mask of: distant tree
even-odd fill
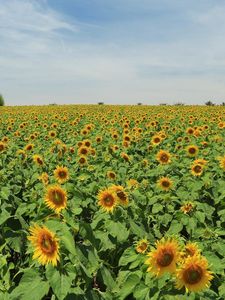
[[[0,93],[0,106],[4,106],[5,102],[4,104],[4,99],[2,95]]]
[[[181,102],[178,102],[173,105],[177,106],[184,106],[185,104]]]
[[[53,106],[58,105],[55,103],[51,103],[48,105]]]
[[[158,105],[163,106],[167,106],[167,103],[161,103]]]
[[[136,104],[139,106],[143,104],[140,102]]]
[[[98,102],[98,105],[104,105],[104,102]]]
[[[206,104],[204,105],[209,106],[214,106],[215,105],[212,101],[208,101],[204,103]]]
[[[222,102],[221,106],[225,106],[225,102]]]

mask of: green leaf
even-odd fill
[[[126,280],[123,284],[120,291],[119,295],[119,299],[122,300],[126,298],[127,296],[131,294],[137,285],[140,281],[140,279],[138,275],[134,274],[130,274],[127,278]]]
[[[157,203],[153,205],[152,209],[152,213],[155,214],[160,213],[158,212],[163,212],[163,206],[159,203]]]
[[[171,223],[170,227],[168,231],[168,234],[176,234],[180,232],[183,228],[183,224],[177,221],[178,220],[173,220]]]
[[[1,225],[7,220],[10,218],[10,213],[4,209],[4,211],[3,209],[0,215],[0,225]]]
[[[137,259],[138,255],[133,249],[129,249],[129,248],[125,250],[121,257],[119,261],[119,266],[125,266],[129,263],[135,261]]]
[[[46,267],[46,276],[48,280],[53,291],[59,300],[60,299],[64,299],[69,292],[72,284],[73,277],[66,274],[60,273],[57,269],[50,265]]]
[[[76,251],[75,246],[74,239],[73,235],[72,235],[67,227],[64,227],[62,232],[62,236],[60,236],[60,238],[62,242],[65,247],[71,254],[76,255]]]
[[[116,285],[116,284],[112,276],[110,271],[103,265],[100,270],[102,278],[104,283],[107,287],[107,289],[112,290]]]
[[[24,274],[17,287],[14,289],[10,295],[10,299],[13,300],[26,300],[30,299],[35,300],[40,300],[47,294],[49,290],[49,286],[48,282],[42,280],[38,273],[34,270],[29,270],[24,273]]]

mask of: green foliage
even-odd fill
[[[103,105],[99,106],[56,106],[39,107],[2,108],[0,127],[1,140],[0,153],[0,299],[7,300],[64,300],[114,299],[161,300],[221,300],[225,298],[225,248],[224,244],[225,232],[225,170],[219,163],[224,154],[225,130],[221,123],[225,122],[223,107],[189,107],[161,106],[151,107],[143,106],[119,107]],[[196,293],[186,293],[184,288],[180,290],[176,289],[174,275],[168,273],[159,278],[147,270],[147,255],[155,246],[156,241],[169,236],[176,236],[181,247],[188,242],[196,242],[209,263],[210,269],[214,274],[210,287]],[[50,265],[41,265],[38,260],[33,258],[34,248],[28,239],[29,229],[34,224],[47,227],[57,237],[59,245],[59,261],[56,266]],[[69,180],[59,185],[67,192],[67,207],[57,214],[45,205],[46,186],[58,184],[54,171],[58,165],[67,167],[69,171]],[[101,208],[98,202],[98,192],[114,185],[124,187],[129,200],[126,206],[118,202],[114,210],[110,213]],[[87,159],[88,163],[82,167],[79,163],[78,142],[87,140],[91,142]],[[191,172],[191,167],[198,157],[206,160],[201,176],[194,176]],[[156,156],[161,148],[171,153],[171,163],[163,165],[157,161]],[[170,190],[163,190],[157,183],[160,178],[168,176],[174,184]],[[196,145],[200,149],[197,157],[188,156],[186,149],[188,145]],[[144,239],[148,241],[147,249],[142,253],[137,251],[137,243]],[[44,165],[36,165],[33,159],[34,153],[43,156]],[[192,209],[185,213],[180,209],[188,202],[192,203]],[[43,183],[39,177],[45,171],[48,175],[48,184]],[[159,145],[153,145],[152,138],[156,135],[162,137]],[[129,136],[131,140],[128,147],[123,145],[125,136]],[[131,158],[126,162],[120,155],[125,151]],[[114,171],[117,177],[113,179],[107,176],[108,171]],[[51,138],[49,134],[53,129],[56,133],[56,138]],[[34,144],[33,150],[26,150],[27,144]],[[189,126],[194,130],[193,134],[186,133]],[[112,137],[114,132],[118,132],[118,140]],[[117,145],[119,150],[112,150],[112,145]],[[102,136],[101,143],[95,139]],[[148,163],[143,164],[144,158]],[[90,152],[94,149],[96,154]]]

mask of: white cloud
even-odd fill
[[[116,23],[111,22],[104,27],[84,23],[69,19],[64,15],[49,8],[46,1],[22,0],[0,0],[0,90],[5,96],[7,104],[35,104],[48,103],[54,101],[61,103],[69,103],[76,100],[82,102],[96,102],[100,99],[114,103],[135,103],[139,101],[156,103],[165,100],[169,102],[190,100],[204,102],[204,100],[217,98],[223,102],[225,73],[223,69],[225,65],[225,43],[220,34],[225,31],[225,23],[222,18],[221,11],[225,11],[225,4],[220,9],[216,6],[202,10],[195,10],[195,2],[189,2],[187,14],[182,6],[175,9],[179,15],[179,9],[186,18],[184,22],[176,25],[184,27],[176,29],[175,24],[173,30],[168,29],[170,24],[165,21],[160,28],[154,27],[154,22],[148,18],[137,20],[138,28],[131,32],[129,28],[135,29],[134,24],[128,22]],[[168,38],[160,39],[160,33],[168,34]],[[145,39],[139,39],[141,34],[148,34]],[[132,11],[137,4],[132,0]],[[149,12],[150,8],[146,0],[145,4]],[[151,1],[151,5],[156,5],[156,1]],[[144,8],[143,2],[139,10]],[[116,1],[118,7],[120,0]],[[151,28],[150,34],[148,28]]]

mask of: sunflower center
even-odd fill
[[[196,151],[196,149],[194,148],[189,148],[189,152],[190,154],[194,154]]]
[[[199,165],[197,165],[194,167],[194,171],[197,173],[201,173],[202,169],[203,168]]]
[[[82,150],[81,148],[81,154],[85,155],[86,153],[87,155],[87,151],[84,147]]]
[[[61,171],[58,173],[59,177],[64,179],[66,176],[66,172],[65,171]]]
[[[168,188],[170,186],[170,182],[167,180],[166,180],[162,181],[163,188],[164,187]]]
[[[85,159],[82,157],[83,158],[79,158],[81,159],[79,160],[81,164],[85,163]]]
[[[160,141],[160,139],[159,138],[155,138],[154,141],[155,143],[159,143]]]
[[[114,199],[112,195],[108,195],[104,198],[104,202],[105,206],[111,207],[113,205],[114,201]]]
[[[201,281],[203,273],[203,272],[200,266],[191,266],[190,268],[185,271],[183,277],[184,275],[184,281],[189,284],[196,284]]]
[[[45,234],[44,234],[42,238],[41,244],[41,248],[43,252],[48,253],[50,254],[54,252],[56,247],[55,242],[49,235]]]
[[[167,154],[162,154],[160,158],[161,161],[164,162],[168,162],[169,157],[168,156]]]
[[[53,202],[56,204],[62,204],[63,202],[63,195],[57,191],[53,191],[52,196],[53,196],[52,199],[53,197]]]
[[[139,245],[139,249],[142,251],[145,251],[147,247],[147,243],[143,242]]]
[[[162,267],[166,267],[170,265],[174,258],[174,256],[172,252],[170,251],[169,251],[162,253],[162,255],[158,258],[157,259],[157,264],[161,266]]]

